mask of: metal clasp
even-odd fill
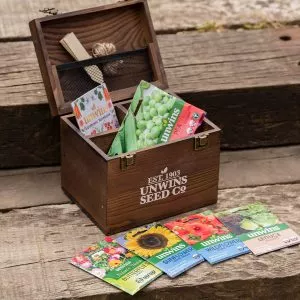
[[[205,149],[208,145],[208,134],[200,134],[197,136],[195,136],[194,141],[194,150],[196,150],[196,151]]]
[[[135,165],[136,155],[134,152],[133,154],[129,154],[121,157],[120,160],[120,164],[121,170],[125,170],[129,167]]]

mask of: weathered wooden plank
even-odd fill
[[[191,32],[183,34],[158,36],[160,46],[167,75],[171,89],[188,101],[199,104],[208,111],[209,117],[224,129],[221,142],[224,149],[237,149],[264,146],[282,145],[300,143],[300,108],[298,100],[300,96],[300,69],[299,65],[300,29],[291,28],[279,30],[264,30],[248,32],[201,33]],[[0,78],[0,136],[3,142],[0,148],[0,167],[59,164],[59,133],[57,120],[51,121],[46,103],[46,98],[32,44],[28,42],[0,43],[0,57],[6,58],[0,60],[1,73]],[[292,39],[288,41],[280,40],[281,36],[288,36]]]
[[[275,4],[271,0],[251,1],[229,0],[171,0],[162,1],[158,0],[148,0],[155,29],[158,31],[176,31],[186,29],[194,29],[204,24],[205,22],[216,21],[220,24],[241,24],[250,22],[255,23],[263,21],[276,22],[282,22],[299,20],[300,16],[300,3],[296,0],[284,1],[280,1]],[[26,1],[18,0],[2,0],[0,3],[0,38],[14,38],[27,37],[30,35],[27,24],[31,19],[44,16],[39,10],[48,7],[55,7],[61,12],[66,12],[117,2],[117,0],[88,0],[84,1],[76,0],[30,0]]]
[[[216,91],[240,90],[240,89],[299,84],[300,67],[298,66],[300,41],[300,28],[286,28],[275,30],[261,30],[244,32],[230,31],[219,33],[212,32],[204,33],[192,32],[164,35],[158,35],[159,46],[162,54],[164,66],[166,70],[170,87],[175,93],[183,94]],[[31,42],[16,42],[12,43],[0,43],[0,66],[2,70],[0,83],[1,93],[1,105],[9,105],[46,103],[45,94],[35,53]],[[292,39],[288,41],[280,40],[281,36],[288,36]],[[30,93],[27,97],[26,91]]]
[[[45,168],[26,169],[6,171],[0,171],[0,210],[6,210],[14,208],[27,207],[41,205],[67,203],[70,201],[60,188],[60,167],[43,167]]]
[[[219,182],[219,188],[223,189],[237,187],[244,187],[284,183],[300,183],[300,146],[291,146],[289,147],[281,147],[239,151],[221,152],[221,158]]]
[[[68,264],[68,259],[84,247],[101,239],[103,235],[79,209],[76,205],[64,204],[15,210],[0,215],[0,243],[0,299],[85,299],[89,297],[95,299],[128,299],[123,293],[80,270]],[[171,280],[164,275],[137,295],[136,299],[193,299],[197,298],[212,299],[296,299],[300,292],[300,258],[299,245],[258,257],[248,255],[222,263],[213,267],[205,262],[189,271],[184,275]],[[248,188],[227,189],[219,191],[219,203],[211,208],[219,210],[259,200],[269,205],[273,212],[277,214],[295,230],[300,232],[300,225],[297,208],[300,202],[300,184],[292,185],[277,185]]]
[[[300,165],[300,146],[291,146],[287,147],[265,148],[261,149],[237,151],[229,151],[221,152],[220,178],[219,185],[219,189],[275,184],[300,183],[300,175],[299,171]],[[28,207],[41,205],[70,203],[69,199],[62,191],[60,185],[60,167],[45,167],[40,168],[13,170],[4,170],[0,171],[0,211],[7,211],[11,209]]]

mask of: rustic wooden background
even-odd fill
[[[211,209],[221,209],[258,200],[263,201],[296,231],[300,232],[299,212],[300,202],[300,146],[286,146],[300,142],[299,82],[300,40],[300,29],[295,26],[300,18],[300,2],[296,0],[251,0],[247,1],[233,0],[149,0],[150,7],[170,87],[188,100],[200,101],[202,107],[208,110],[210,118],[223,128],[222,148],[236,150],[222,152],[220,182],[219,203]],[[0,172],[0,299],[130,299],[116,289],[68,264],[69,258],[84,247],[101,239],[103,235],[93,223],[61,192],[59,166],[48,167],[59,164],[59,140],[58,121],[51,118],[27,23],[33,18],[44,15],[37,10],[47,7],[56,7],[61,13],[114,1],[98,0],[27,0],[0,0],[0,168],[7,168]],[[214,266],[203,264],[173,280],[163,276],[140,293],[135,299],[298,299],[300,292],[300,258],[299,245],[256,258],[249,255]],[[267,29],[251,31],[240,31],[247,22],[259,24],[250,27],[272,27]],[[216,30],[214,21],[232,30],[201,33],[205,30]],[[239,150],[266,146],[277,147],[248,150]]]
[[[300,109],[298,104],[300,96],[300,70],[299,61],[300,32],[298,28],[286,27],[287,28],[246,31],[229,30],[224,32],[212,32],[202,33],[195,31],[173,34],[157,35],[170,88],[188,101],[200,103],[201,107],[207,110],[209,118],[223,129],[221,140],[222,149],[242,149],[259,147],[295,144],[300,143]],[[17,40],[8,42],[5,40],[0,43],[1,68],[0,83],[0,135],[1,139],[0,150],[0,167],[5,168],[46,165],[54,165],[59,163],[59,118],[51,119],[44,88],[32,43],[32,41]],[[291,38],[285,41],[285,37]]]

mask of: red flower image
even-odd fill
[[[111,122],[107,122],[103,124],[105,125],[103,126],[107,129],[105,130],[112,130],[113,128],[113,127]]]
[[[78,107],[77,102],[74,106],[73,111],[77,119],[81,117],[81,113],[79,108]]]
[[[113,248],[106,247],[102,249],[104,250],[103,251],[107,254],[111,255],[115,254],[119,254],[118,253],[116,249],[112,247]]]
[[[107,88],[104,88],[103,91],[105,100],[108,102],[112,101],[111,100],[111,98]]]
[[[193,235],[201,238],[201,240],[204,240],[208,238],[212,235],[216,233],[216,230],[214,230],[213,226],[205,224],[198,222],[199,223],[186,224],[185,228],[189,231],[189,233]]]
[[[107,242],[113,242],[113,238],[108,236],[107,236],[103,239]]]
[[[165,226],[171,230],[180,237],[186,242],[190,245],[193,245],[199,242],[207,239],[215,235],[227,234],[228,232],[227,228],[223,226],[223,224],[214,216],[210,214],[209,215],[201,214],[194,214],[188,216],[181,219],[177,219],[177,220],[166,223]]]
[[[102,249],[104,250],[103,251],[108,254],[109,254],[110,248],[106,247]]]

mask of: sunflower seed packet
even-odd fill
[[[83,134],[87,136],[92,135],[114,129],[118,128],[119,124],[111,98],[105,83],[102,84],[89,91],[71,103],[76,120],[78,124],[79,128]]]
[[[163,273],[157,268],[131,252],[122,247],[108,236],[105,240],[90,246],[71,259],[71,264],[87,272],[124,291],[131,295],[133,295],[160,276]]]
[[[300,243],[300,238],[287,224],[280,222],[277,216],[270,211],[266,206],[259,202],[256,203],[238,207],[221,212],[216,214],[217,218],[232,232],[237,235],[240,240],[256,255],[260,255]]]
[[[116,239],[119,244],[143,258],[164,272],[169,276],[173,278],[200,263],[204,260],[199,253],[173,233],[173,232],[159,224],[144,226],[130,231]]]
[[[164,224],[164,225],[171,230],[201,254],[210,264],[218,263],[250,252],[248,248],[215,217],[211,211],[204,211],[206,212],[193,214]]]

